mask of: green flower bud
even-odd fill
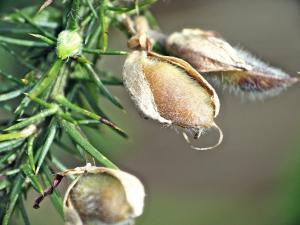
[[[61,34],[58,35],[57,44],[57,54],[59,58],[64,59],[65,59],[69,57],[75,56],[80,54],[82,49],[82,39],[80,35],[75,31],[66,30],[59,33]]]

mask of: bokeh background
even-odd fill
[[[120,112],[104,100],[100,99],[115,121],[127,130],[130,136],[128,141],[114,136],[108,131],[101,134],[90,133],[93,143],[120,165],[120,167],[137,175],[144,181],[147,191],[145,214],[136,223],[143,225],[299,225],[300,222],[300,85],[294,85],[279,96],[260,101],[250,101],[231,94],[221,89],[217,89],[221,102],[221,110],[217,122],[223,130],[225,137],[223,144],[213,151],[199,152],[190,149],[182,137],[172,130],[160,126],[150,121],[143,120],[138,114],[124,89],[120,87],[111,88],[112,92],[120,98],[127,112]],[[300,2],[295,0],[173,0],[160,1],[153,8],[153,12],[157,17],[162,30],[167,33],[185,28],[198,28],[214,30],[218,32],[232,44],[242,46],[266,61],[285,70],[295,77],[300,69],[299,57],[300,53]],[[31,209],[32,200],[37,194],[32,192],[28,196],[27,207],[33,225],[64,224],[48,199],[43,203],[40,210]],[[99,66],[111,69],[120,76],[124,57],[112,58],[106,56]],[[126,49],[126,39],[117,31],[110,31],[111,47],[115,49]],[[0,12],[6,11],[11,8],[24,6],[33,1],[10,1],[0,0]],[[14,64],[9,65],[10,59],[1,51],[0,62],[1,68],[6,65],[8,71],[20,71]],[[213,132],[200,139],[199,146],[213,143],[217,137]],[[63,154],[57,150],[57,154],[71,167],[79,164],[69,155]],[[22,224],[16,215],[11,224]]]

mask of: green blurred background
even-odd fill
[[[255,102],[241,99],[223,90],[217,89],[221,102],[221,110],[217,122],[223,130],[225,137],[223,144],[216,150],[205,152],[198,152],[190,149],[181,136],[174,131],[144,120],[138,114],[123,87],[111,88],[112,92],[120,98],[127,112],[120,112],[108,103],[101,99],[114,120],[128,131],[130,138],[129,142],[114,136],[108,131],[101,135],[94,133],[90,135],[95,145],[107,154],[124,169],[138,175],[146,185],[147,195],[144,215],[138,219],[137,224],[146,225],[294,225],[300,224],[300,107],[299,99],[300,93],[300,85],[295,85],[277,97]],[[167,33],[184,28],[198,28],[214,30],[223,35],[230,43],[244,47],[263,59],[284,69],[295,77],[300,69],[299,59],[300,53],[300,2],[295,0],[167,0],[158,2],[152,9],[157,17],[162,30]],[[38,194],[31,192],[28,197],[27,206],[33,225],[64,224],[52,206],[49,200],[45,201],[39,210],[31,209],[32,199]],[[120,76],[124,57],[113,58],[106,57],[100,66],[110,69]],[[118,49],[126,49],[126,39],[117,31],[112,30],[110,34],[111,48]],[[30,1],[24,0],[20,1],[0,0],[0,13],[27,5]],[[1,52],[0,67],[6,67],[9,72],[21,72],[7,55]],[[70,156],[57,151],[64,162],[71,167],[78,165]],[[217,137],[212,133],[200,139],[199,145],[211,144]],[[11,224],[22,224],[16,215]]]

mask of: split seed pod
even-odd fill
[[[226,84],[234,91],[239,91],[239,93],[248,93],[252,97],[263,97],[267,95],[274,95],[280,93],[281,90],[300,80],[300,79],[291,77],[281,70],[270,66],[243,50],[236,48],[234,48],[215,33],[210,31],[205,31],[198,29],[185,29],[180,32],[176,32],[172,34],[167,38],[166,45],[167,50],[174,55],[179,57],[189,62],[199,73],[206,73],[207,77],[219,84],[219,83]]]
[[[220,137],[218,143],[212,147],[202,148],[192,147],[198,150],[205,150],[213,148],[217,146],[221,143],[223,136],[221,131],[214,122],[214,118],[218,115],[220,106],[218,96],[213,88],[192,66],[183,60],[173,57],[163,56],[153,52],[139,51],[133,51],[128,57],[125,62],[123,70],[123,77],[125,86],[128,90],[133,100],[144,117],[160,122],[162,124],[179,126],[193,132],[198,138],[203,130],[213,127],[217,128],[220,133]]]
[[[83,225],[87,224],[91,225],[122,224],[131,224],[135,218],[141,215],[143,211],[144,199],[145,194],[143,185],[136,177],[128,173],[119,170],[91,166],[78,168],[64,172],[62,176],[73,175],[79,175],[68,188],[64,200],[65,225]]]

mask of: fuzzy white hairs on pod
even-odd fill
[[[171,124],[172,122],[161,117],[157,109],[154,99],[153,95],[147,82],[145,77],[143,77],[143,73],[139,72],[143,70],[142,63],[137,63],[136,59],[137,60],[141,60],[146,57],[147,52],[141,51],[133,51],[128,57],[125,62],[123,69],[123,76],[124,84],[136,106],[137,106],[142,116],[155,120],[159,121],[160,123],[167,124]]]
[[[270,96],[274,96],[278,95],[283,91],[287,89],[290,86],[299,81],[299,77],[292,77],[287,73],[282,70],[282,69],[274,67],[261,60],[253,55],[249,52],[243,49],[239,48],[235,48],[235,49],[239,54],[240,56],[246,63],[252,67],[252,71],[255,73],[256,72],[262,76],[268,77],[278,81],[279,83],[276,85],[275,83],[273,88],[259,92],[255,92],[249,97],[262,99],[265,97]],[[253,87],[257,89],[261,88],[259,86],[258,86]],[[251,88],[250,86],[250,90],[251,92]]]
[[[278,95],[284,91],[289,87],[295,83],[300,81],[298,77],[291,77],[289,74],[278,68],[271,66],[265,62],[264,62],[249,52],[239,47],[234,47],[235,51],[239,54],[240,58],[248,65],[248,71],[244,71],[238,72],[242,75],[239,77],[245,77],[243,82],[237,83],[233,82],[227,79],[230,73],[234,74],[234,71],[229,72],[227,71],[221,72],[217,72],[203,73],[204,76],[210,81],[217,86],[234,94],[240,96],[243,100],[247,99],[254,100],[263,100],[268,97],[272,97]],[[270,83],[268,89],[262,86],[261,85],[263,79]]]
[[[218,85],[227,89],[241,96],[246,96],[252,99],[262,99],[267,96],[273,96],[278,94],[286,88],[299,81],[299,78],[292,77],[281,70],[270,66],[242,49],[233,47],[215,32],[196,29],[184,29],[180,32],[176,32],[167,37],[166,46],[169,52],[189,62],[200,73],[204,73],[205,77]]]
[[[290,77],[289,74],[278,68],[273,67],[268,64],[265,62],[264,62],[249,52],[245,50],[240,47],[234,47],[235,51],[237,51],[240,57],[250,66],[253,71],[259,72],[263,74],[270,74],[275,77],[282,78],[288,78]]]

